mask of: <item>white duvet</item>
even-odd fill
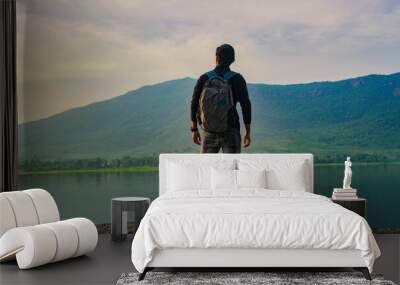
[[[190,191],[171,192],[163,195],[154,201],[141,222],[132,244],[132,261],[136,269],[141,273],[151,260],[155,249],[176,248],[260,248],[343,249],[359,249],[367,267],[372,272],[374,260],[380,255],[380,251],[372,234],[370,227],[362,217],[332,202],[328,198],[307,192],[247,189],[238,191],[213,193]]]

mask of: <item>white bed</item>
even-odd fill
[[[159,187],[160,197],[154,201],[142,221],[134,238],[132,246],[132,261],[137,270],[142,273],[141,279],[149,269],[156,267],[348,267],[360,268],[367,279],[380,252],[368,224],[362,217],[331,202],[328,198],[313,194],[313,155],[306,154],[161,154],[159,164]],[[192,189],[179,188],[185,183],[174,183],[178,180],[189,179],[184,167],[172,174],[170,168],[180,164],[186,167],[216,165],[222,163],[236,169],[251,170],[255,167],[267,167],[267,189],[256,188],[228,189],[209,189],[202,185]],[[207,173],[202,170],[196,179],[202,184],[207,178]]]

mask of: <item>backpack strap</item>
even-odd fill
[[[235,76],[238,73],[231,71],[226,72],[223,76],[221,76],[218,74],[213,70],[212,70],[206,73],[209,78],[214,78],[216,77],[221,79],[228,80]]]
[[[235,76],[237,73],[232,71],[227,71],[229,72],[226,72],[223,76],[225,80],[228,80]]]
[[[213,70],[210,71],[206,73],[209,78],[218,77],[219,77],[217,73]]]

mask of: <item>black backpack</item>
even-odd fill
[[[200,125],[206,132],[217,133],[222,133],[228,131],[230,127],[230,117],[234,108],[234,104],[232,90],[229,80],[238,73],[231,71],[229,71],[222,76],[218,75],[214,70],[207,73],[208,78],[204,84],[200,97],[199,104],[199,110],[197,116]]]

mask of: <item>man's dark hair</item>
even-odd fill
[[[235,60],[235,54],[234,49],[231,45],[227,44],[224,44],[216,48],[216,56],[218,56],[220,65],[226,65],[228,66],[232,64]]]

